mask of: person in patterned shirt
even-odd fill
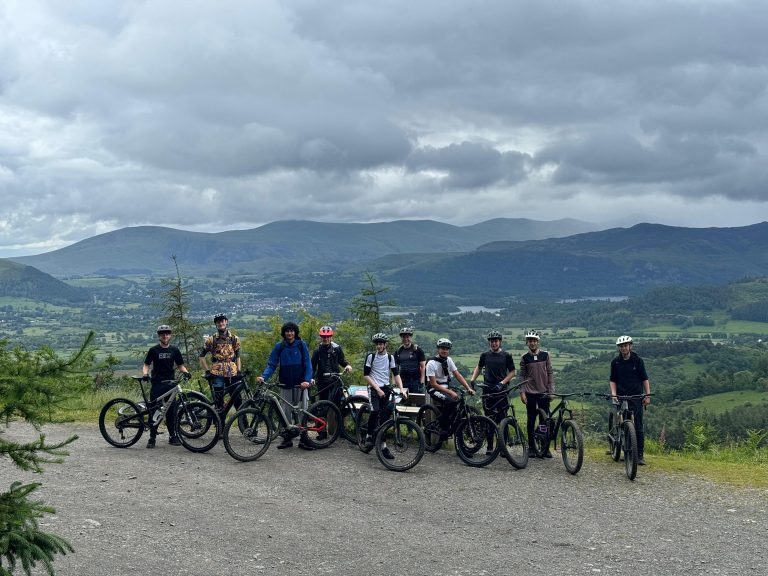
[[[214,316],[214,323],[217,329],[216,333],[206,338],[204,345],[199,355],[200,366],[205,372],[206,377],[212,384],[215,404],[218,409],[223,408],[225,392],[228,386],[232,384],[233,379],[241,374],[240,343],[239,338],[228,330],[228,318],[224,313],[219,313]],[[210,353],[212,362],[210,368],[205,357]],[[239,408],[240,398],[235,398],[235,408]]]

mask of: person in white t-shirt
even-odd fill
[[[430,396],[441,409],[438,422],[443,433],[447,438],[449,431],[449,427],[459,401],[459,394],[448,386],[453,376],[460,382],[470,395],[474,395],[474,391],[469,385],[464,377],[458,370],[453,360],[449,355],[452,348],[452,342],[444,337],[437,340],[437,355],[427,362],[426,369],[426,376],[428,384],[428,392]]]
[[[367,354],[364,369],[364,378],[370,387],[371,407],[371,413],[368,425],[368,435],[366,439],[366,445],[373,446],[373,435],[375,431],[386,419],[386,408],[393,391],[390,381],[390,375],[404,397],[407,397],[407,392],[403,386],[398,367],[394,358],[387,350],[388,335],[382,333],[377,333],[371,338],[377,349]],[[395,459],[384,443],[382,449],[382,454],[385,458]]]

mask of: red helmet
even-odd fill
[[[327,326],[322,326],[319,331],[319,334],[321,337],[328,336],[328,337],[333,336],[334,332],[332,328],[331,327],[326,325]]]

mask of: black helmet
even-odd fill
[[[285,333],[289,330],[293,330],[295,334],[295,338],[298,339],[300,336],[300,332],[299,327],[296,323],[292,322],[287,322],[282,325],[281,330],[281,336],[285,339]]]
[[[213,322],[215,323],[222,319],[228,321],[228,316],[224,313],[219,312],[214,315]]]
[[[503,338],[502,333],[496,330],[491,330],[487,335],[487,340],[490,340],[495,339],[502,340]]]
[[[170,326],[166,324],[158,325],[157,330],[156,329],[157,334],[166,333],[172,333],[172,330]]]

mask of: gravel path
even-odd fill
[[[623,475],[623,467],[606,456],[599,462],[587,460],[578,476],[567,475],[559,459],[532,461],[526,470],[516,471],[502,458],[483,470],[466,467],[453,452],[428,453],[417,467],[404,474],[384,470],[374,454],[366,455],[342,440],[326,451],[271,450],[255,463],[238,463],[229,457],[220,443],[209,454],[193,454],[180,447],[170,447],[163,435],[154,451],[144,449],[145,439],[131,449],[114,449],[102,439],[96,426],[55,425],[44,429],[50,440],[80,435],[64,465],[50,465],[42,476],[19,472],[7,460],[0,463],[3,490],[15,479],[43,481],[42,498],[57,509],[57,516],[43,519],[44,528],[69,539],[76,552],[56,561],[57,574],[85,576],[153,574],[186,575],[320,574],[389,575],[469,575],[650,574],[659,575],[768,574],[768,491],[738,490],[692,478],[654,472],[652,459],[632,483]],[[5,433],[8,439],[33,439],[33,430],[16,425]]]

